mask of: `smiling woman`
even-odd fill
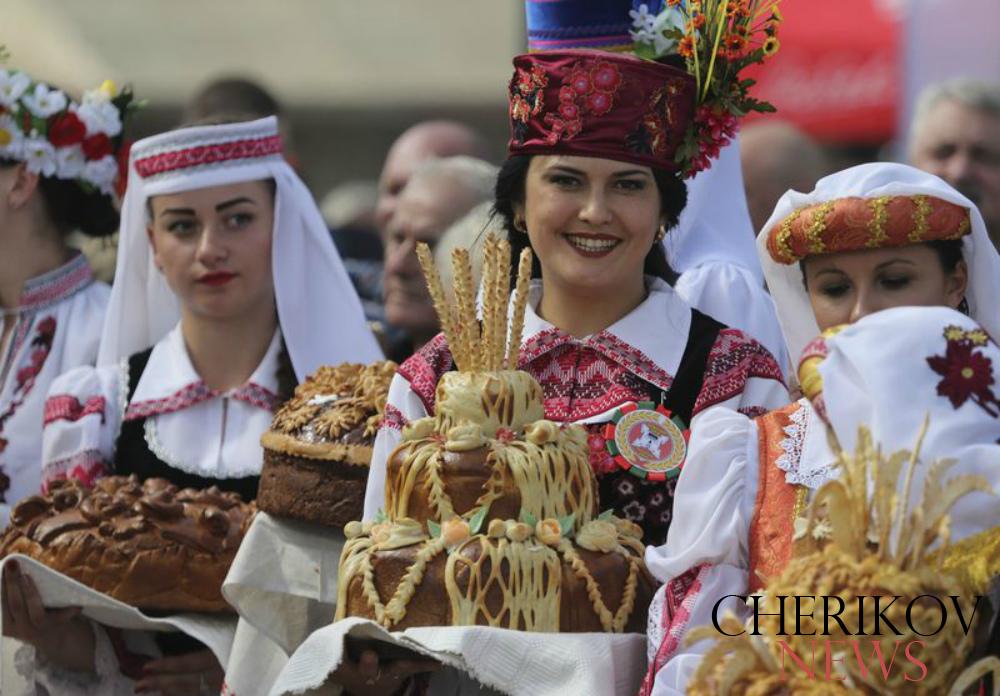
[[[108,474],[167,479],[176,489],[217,487],[254,500],[262,461],[259,437],[270,425],[274,409],[298,382],[324,363],[371,362],[381,357],[354,290],[311,195],[284,160],[274,117],[252,122],[183,128],[137,142],[131,152],[129,187],[123,205],[118,265],[98,354],[98,367],[72,370],[54,381],[46,406],[43,439],[43,483],[69,477],[88,483]],[[121,693],[122,686],[167,694],[218,692],[223,673],[215,656],[196,643],[184,647],[189,653],[148,663],[144,677],[133,683],[120,673],[106,633],[79,618],[53,617],[26,634],[54,667],[67,666],[85,674],[73,678],[86,687],[81,693]],[[48,616],[29,587],[30,611]],[[78,693],[69,685],[60,685],[59,693]]]
[[[601,507],[642,526],[645,543],[661,544],[673,519],[672,498],[684,454],[660,447],[656,457],[631,460],[617,452],[615,425],[623,413],[644,407],[680,436],[676,422],[694,423],[710,408],[724,404],[754,415],[787,402],[780,366],[758,342],[693,309],[670,287],[674,278],[659,242],[676,224],[687,198],[675,154],[691,122],[692,77],[677,67],[627,56],[586,51],[567,51],[524,55],[514,58],[515,74],[510,84],[512,141],[496,185],[494,209],[506,230],[514,257],[529,246],[535,258],[518,368],[531,374],[542,386],[546,419],[586,424],[591,464],[599,483]],[[372,519],[384,503],[386,458],[400,439],[402,426],[435,411],[437,382],[453,361],[444,337],[439,335],[403,365],[390,388],[387,415],[375,446],[366,497],[365,516]]]

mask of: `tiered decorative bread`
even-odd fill
[[[541,632],[643,632],[654,583],[644,565],[640,527],[608,515],[598,516],[597,486],[589,462],[585,431],[581,426],[558,424],[544,419],[541,387],[529,374],[511,369],[518,361],[531,264],[530,250],[522,253],[508,341],[510,243],[490,238],[485,245],[482,327],[477,319],[468,250],[454,250],[456,308],[449,307],[427,247],[417,250],[458,371],[446,373],[436,388],[436,415],[409,423],[387,463],[386,513],[376,524],[352,522],[345,529],[348,540],[341,557],[337,615],[369,617],[392,629],[420,626],[480,625]]]
[[[214,487],[205,490],[179,489],[164,479],[149,479],[141,484],[136,477],[110,477],[97,480],[91,490],[75,480],[54,481],[47,495],[27,497],[14,508],[11,521],[0,542],[0,555],[24,554],[111,597],[144,610],[168,612],[232,612],[221,594],[222,584],[252,516],[253,506],[243,503],[235,493],[222,492]]]
[[[270,430],[263,435],[264,459],[257,501],[259,508],[271,514],[337,527],[361,516],[374,439],[381,420],[391,380],[398,365],[388,360],[367,366],[349,363],[331,367],[325,365],[296,388],[294,396],[278,410]]]
[[[767,582],[758,614],[762,636],[749,637],[742,624],[730,615],[721,620],[721,629],[733,637],[723,637],[712,625],[691,630],[689,643],[711,638],[719,641],[704,657],[686,693],[695,696],[783,696],[787,694],[821,696],[893,694],[961,695],[987,672],[1000,679],[1000,660],[991,656],[966,668],[983,605],[967,631],[952,612],[944,623],[932,600],[919,600],[909,611],[910,600],[927,595],[946,601],[958,596],[967,617],[972,614],[973,597],[986,593],[981,579],[954,564],[948,537],[948,512],[958,499],[973,491],[992,492],[988,482],[980,476],[962,475],[943,481],[954,460],[935,460],[926,476],[922,503],[907,514],[906,502],[924,433],[913,451],[884,456],[863,427],[854,456],[838,453],[840,477],[823,485],[810,504],[804,526],[799,527],[794,557],[781,574]],[[838,606],[831,601],[829,621],[819,601],[814,615],[795,616],[797,603],[777,598],[837,596],[843,600],[842,612],[834,619]],[[881,629],[876,627],[875,595],[883,598],[881,609],[898,597],[881,615]],[[812,678],[785,653],[789,648],[815,673]],[[826,679],[828,644],[833,652],[833,677]],[[897,493],[901,469],[908,460],[903,493]],[[908,660],[904,651],[924,663],[925,671]],[[890,666],[886,674],[879,665],[878,650]],[[869,600],[862,615],[856,598],[863,596]],[[926,550],[938,540],[943,542],[931,555]],[[803,605],[803,611],[812,610],[811,600]],[[897,626],[899,635],[886,627]]]

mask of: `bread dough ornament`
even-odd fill
[[[426,244],[417,251],[457,369],[444,375],[436,387],[436,414],[410,423],[387,462],[385,511],[375,523],[349,523],[339,571],[337,618],[364,616],[396,631],[415,626],[478,625],[538,632],[643,632],[655,583],[644,565],[640,527],[607,514],[600,515],[596,481],[590,466],[586,432],[580,425],[557,423],[544,419],[542,388],[531,375],[517,369],[530,278],[531,251],[522,252],[512,305],[509,285],[510,245],[489,236],[485,245],[481,320],[477,315],[468,250],[453,251],[456,302],[448,303]]]

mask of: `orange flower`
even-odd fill
[[[470,537],[471,530],[467,521],[459,517],[454,517],[445,521],[442,525],[442,536],[448,548],[458,545]]]
[[[688,35],[688,36],[683,37],[678,46],[678,52],[682,57],[689,58],[694,56],[694,40],[692,36]]]
[[[687,33],[693,33],[694,30],[702,28],[706,22],[706,16],[702,13],[692,13],[691,18],[687,25]]]
[[[728,50],[731,57],[735,54],[737,55],[746,47],[747,41],[745,38],[737,34],[730,34],[725,39],[724,47]]]
[[[682,0],[667,0],[667,6],[671,7],[675,7],[679,5],[684,1]]]

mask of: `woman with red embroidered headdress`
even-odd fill
[[[101,324],[108,300],[108,287],[95,281],[86,259],[67,244],[67,236],[78,230],[91,237],[111,236],[118,227],[116,186],[120,183],[118,157],[123,145],[123,122],[131,101],[130,91],[118,93],[111,82],[85,95],[81,103],[73,102],[65,93],[33,79],[23,72],[0,69],[0,340],[0,526],[6,526],[10,508],[21,499],[38,491],[40,484],[41,433],[45,396],[52,381],[66,370],[95,363]]]
[[[132,147],[116,274],[95,366],[73,370],[56,379],[50,390],[43,441],[42,472],[45,483],[67,476],[88,482],[108,474],[166,479],[179,488],[217,486],[253,501],[262,463],[259,437],[270,426],[273,408],[305,377],[327,362],[373,362],[382,356],[312,195],[283,158],[276,119],[269,119],[183,128],[141,140]],[[4,566],[5,632],[34,644],[40,659],[36,677],[54,693],[131,693],[133,689],[174,694],[217,692],[223,676],[217,656],[192,641],[184,654],[150,661],[141,680],[126,679],[119,644],[107,631],[62,609],[46,613],[27,576]],[[159,658],[165,648],[145,634],[132,636],[146,658]]]
[[[647,566],[664,585],[655,597],[649,619],[650,668],[644,692],[662,696],[683,692],[708,644],[684,645],[688,628],[712,623],[712,610],[746,615],[747,609],[737,597],[758,591],[764,579],[778,575],[790,560],[804,502],[837,473],[827,434],[829,428],[847,451],[851,451],[859,422],[868,425],[885,453],[912,447],[923,418],[932,413],[924,462],[942,456],[957,457],[960,468],[972,468],[996,485],[996,448],[981,449],[1000,441],[1000,409],[993,394],[990,362],[997,349],[990,337],[1000,332],[1000,260],[974,204],[937,177],[901,164],[863,164],[826,177],[810,193],[786,192],[758,238],[758,249],[791,354],[803,356],[799,374],[806,398],[753,419],[728,409],[717,409],[698,422],[692,430],[688,464],[678,483],[675,511],[692,522],[672,529],[663,547],[647,549]],[[976,498],[959,504],[953,514],[953,538],[987,551],[976,567],[983,578],[1000,573],[995,550],[998,537],[977,536],[999,523],[997,503]],[[816,334],[847,324],[853,325],[829,341],[847,346],[850,359],[822,362],[829,348]],[[959,332],[950,338],[944,326],[950,323]]]
[[[684,58],[675,54],[656,61],[619,53],[584,50],[554,50],[517,56],[509,88],[511,133],[509,155],[498,177],[494,209],[509,237],[513,255],[530,246],[536,259],[518,367],[532,374],[543,387],[546,419],[585,424],[590,432],[591,461],[599,483],[601,505],[642,526],[646,543],[661,544],[671,523],[673,490],[683,457],[682,448],[627,457],[614,447],[617,436],[607,425],[635,408],[654,410],[660,426],[672,432],[694,422],[711,407],[724,405],[755,415],[788,401],[781,366],[757,341],[692,308],[671,287],[675,277],[660,242],[676,224],[687,199],[683,177],[708,166],[732,124],[716,129],[703,115],[725,107],[703,88],[711,78],[688,73]],[[387,416],[376,443],[366,496],[365,516],[371,519],[384,504],[385,462],[406,423],[434,412],[437,379],[453,362],[443,334],[403,364],[390,389]],[[757,105],[742,88],[715,75],[713,89],[736,89],[732,98],[746,108]]]

